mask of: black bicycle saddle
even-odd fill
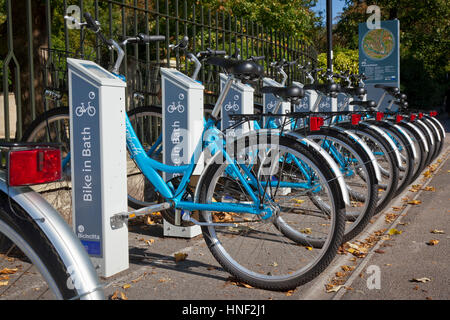
[[[241,60],[237,60],[221,57],[209,57],[205,62],[209,64],[218,66],[223,68],[227,73],[231,73],[237,78],[244,81],[250,81],[258,79],[264,75],[264,67],[252,61]]]
[[[292,85],[287,87],[269,86],[265,86],[260,89],[261,93],[274,94],[274,95],[279,97],[285,101],[294,102],[295,102],[304,97],[304,90],[298,86]]]

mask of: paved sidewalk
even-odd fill
[[[146,300],[162,299],[175,300],[183,299],[194,300],[229,300],[252,299],[258,300],[345,299],[449,299],[449,273],[450,257],[448,253],[450,234],[450,199],[447,185],[450,180],[450,162],[443,152],[434,164],[434,168],[441,167],[424,182],[422,176],[412,184],[434,187],[435,191],[406,192],[395,199],[385,211],[373,218],[367,229],[349,244],[345,245],[330,266],[317,278],[292,292],[274,292],[241,286],[230,279],[230,275],[221,268],[209,252],[201,236],[191,239],[163,238],[161,225],[130,227],[130,269],[105,281],[107,297]],[[369,289],[366,284],[374,269],[380,273],[380,289]],[[393,211],[393,207],[401,207],[406,203],[401,198],[416,199],[422,202],[417,205],[406,205],[403,211]],[[175,253],[187,253],[187,258],[183,261],[176,263],[174,257]],[[425,244],[431,240],[440,240],[435,246]],[[398,230],[398,234],[389,235],[385,233],[392,229]],[[450,144],[450,137],[448,133],[444,152]],[[442,230],[444,234],[432,234],[430,230]],[[360,247],[361,251],[354,251],[350,246]],[[426,282],[410,282],[415,278]],[[450,124],[446,120],[447,132]],[[373,282],[373,286],[377,287],[377,281]]]

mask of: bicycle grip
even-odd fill
[[[97,32],[99,29],[99,27],[95,21],[95,20],[91,15],[89,12],[85,12],[84,15],[84,17],[87,23],[89,28],[95,32]]]
[[[141,33],[139,33],[137,37],[139,38],[142,43],[156,42],[159,41],[165,41],[166,37],[163,35],[148,35]]]
[[[252,56],[247,60],[253,60],[254,62],[258,61],[266,59],[265,58],[265,56]]]
[[[225,55],[228,53],[224,50],[212,50],[210,51],[212,55]]]

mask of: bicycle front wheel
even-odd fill
[[[310,281],[322,272],[333,259],[342,240],[345,222],[343,198],[336,179],[330,168],[316,160],[309,150],[293,139],[260,133],[256,133],[249,137],[241,137],[233,144],[227,145],[236,151],[234,161],[238,163],[239,171],[253,187],[251,193],[234,174],[229,163],[214,162],[206,170],[199,186],[199,199],[201,203],[223,202],[224,208],[228,204],[246,204],[258,208],[261,203],[275,209],[274,214],[267,219],[259,215],[230,212],[221,212],[201,211],[200,220],[212,224],[201,228],[207,245],[213,255],[223,268],[239,280],[256,287],[272,290],[289,290]],[[326,204],[327,210],[318,208],[311,199],[319,197]],[[285,235],[289,228],[297,235],[302,234],[301,239],[293,240]],[[214,159],[222,159],[222,153],[218,153]],[[260,199],[260,204],[254,201],[255,196]],[[255,186],[255,180],[260,182]],[[229,226],[231,222],[235,227]]]

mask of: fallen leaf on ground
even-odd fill
[[[438,240],[433,239],[429,241],[428,240],[427,245],[433,246],[438,244],[439,242],[439,240]]]
[[[129,284],[125,284],[121,287],[124,289],[128,289],[132,286]]]
[[[339,286],[334,286],[331,288],[326,290],[327,293],[331,293],[339,291],[343,286],[344,288],[344,285],[337,285]]]
[[[141,280],[147,273],[148,272],[144,272],[144,274],[143,274],[137,278],[133,280],[130,281],[133,283],[135,283]]]
[[[398,214],[391,213],[387,213],[385,217],[385,222],[388,223],[392,223],[398,216]]]
[[[5,268],[1,270],[0,269],[0,274],[13,274],[17,272],[19,270],[16,268]]]
[[[445,231],[441,230],[433,229],[435,230],[431,230],[430,233],[437,234],[444,234],[444,232]]]
[[[112,296],[111,295],[111,300],[128,300],[128,298],[124,293],[119,291],[120,290],[116,290]]]
[[[308,249],[306,250],[312,251],[313,249],[314,248],[308,246],[304,248]]]
[[[286,296],[290,296],[296,291],[294,290],[290,290],[286,292]]]
[[[422,277],[424,278],[414,278],[409,281],[414,282],[416,282],[425,283],[429,281],[430,281],[432,280],[426,277]]]
[[[397,235],[402,234],[402,231],[400,231],[394,228],[393,228],[389,230],[388,233],[390,235]]]
[[[150,240],[145,240],[145,242],[147,245],[151,245],[156,241],[153,239],[148,239]]]
[[[420,200],[411,200],[406,203],[413,205],[418,205],[422,203]]]
[[[9,275],[0,275],[0,280],[9,280]]]
[[[384,250],[378,249],[374,251],[376,253],[383,254],[386,252]]]
[[[299,231],[302,233],[307,234],[311,234],[312,232],[311,228],[306,228]]]
[[[342,267],[341,265],[341,269],[345,272],[352,271],[356,268],[352,266],[343,265]]]
[[[425,187],[423,190],[428,191],[435,192],[436,191],[434,187],[430,186]]]
[[[392,207],[393,211],[399,211],[403,210],[403,207],[400,207],[394,206]]]
[[[227,280],[227,283],[229,283],[233,285],[234,285],[251,289],[253,288],[252,286],[243,282],[239,281],[233,277],[229,277]]]
[[[297,204],[301,204],[305,202],[305,200],[298,199],[294,199],[294,200]]]
[[[176,264],[177,263],[181,261],[184,261],[188,255],[187,253],[176,253],[174,254],[175,260]]]

